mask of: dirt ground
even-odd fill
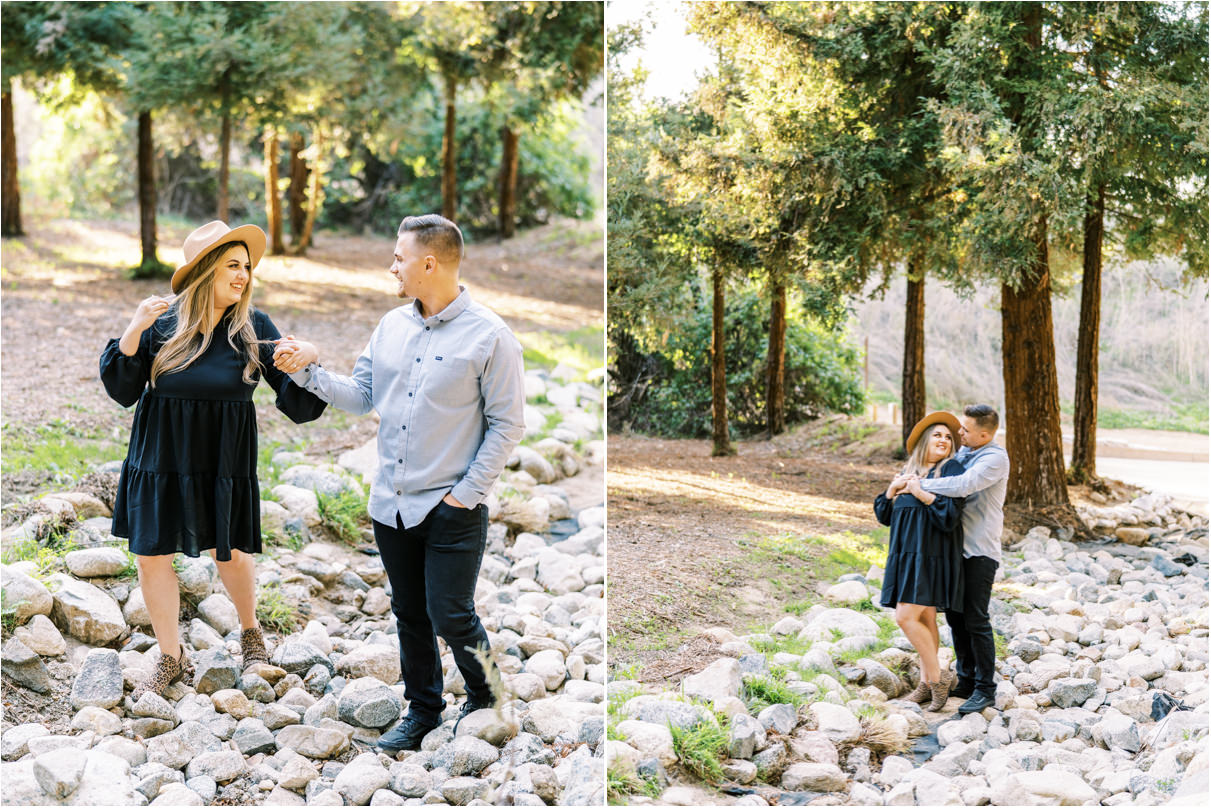
[[[608,450],[607,496],[609,505],[608,555],[610,662],[615,669],[629,667],[640,680],[678,679],[699,669],[716,656],[700,630],[720,625],[742,634],[770,625],[786,613],[787,605],[819,600],[820,588],[841,572],[866,572],[866,568],[841,569],[827,560],[830,554],[882,542],[871,504],[901,465],[890,452],[898,440],[898,428],[878,426],[836,415],[794,428],[772,440],[739,441],[735,457],[710,457],[710,441],[661,439],[635,435],[610,435]],[[809,543],[795,542],[793,551],[778,551],[777,538],[810,538]],[[1089,491],[1075,486],[1069,490],[1074,501],[1087,501]],[[1136,489],[1115,484],[1117,499],[1128,499]]]
[[[72,434],[125,441],[132,415],[107,397],[98,378],[98,358],[108,339],[120,336],[140,299],[169,292],[167,280],[131,281],[124,276],[125,269],[139,261],[137,222],[62,220],[41,222],[30,219],[26,238],[4,240],[0,266],[2,326],[0,380],[5,435],[55,421]],[[348,373],[381,315],[401,303],[394,295],[394,283],[387,272],[394,244],[394,233],[379,237],[353,236],[321,231],[305,257],[267,255],[254,272],[254,305],[269,313],[280,330],[317,343],[325,366]],[[469,243],[461,277],[475,298],[500,314],[516,332],[569,332],[585,326],[604,327],[604,277],[603,244],[599,228],[591,222],[564,221],[525,232],[507,243]],[[294,425],[281,416],[263,391],[258,394],[258,422],[262,440],[307,444],[309,451],[335,453],[362,444],[378,427],[374,418],[324,418],[312,425]],[[160,259],[175,265],[182,260],[180,246],[191,227],[160,226]],[[38,474],[5,474],[4,501],[38,488]]]
[[[612,665],[668,666],[668,648],[714,624],[745,632],[777,619],[787,603],[815,595],[817,581],[810,560],[753,551],[758,540],[767,537],[813,535],[826,540],[809,551],[822,559],[847,531],[866,534],[878,527],[871,508],[874,496],[893,474],[894,462],[888,451],[854,457],[843,451],[847,440],[829,422],[798,428],[773,440],[739,441],[735,457],[711,457],[709,440],[664,440],[631,435],[609,436],[607,494],[609,505],[608,568]]]

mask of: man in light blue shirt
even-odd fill
[[[960,715],[980,711],[995,704],[995,644],[988,610],[994,578],[1001,559],[1001,536],[1003,525],[1003,509],[1009,473],[1009,456],[994,440],[999,421],[997,412],[987,404],[968,405],[960,422],[960,438],[964,446],[954,457],[965,467],[965,473],[956,476],[908,480],[903,484],[905,490],[931,501],[930,494],[965,499],[962,516],[964,538],[963,557],[964,588],[963,611],[945,610],[946,618],[954,639],[957,681],[952,694],[968,699],[959,708]]]
[[[488,517],[484,501],[524,432],[524,374],[521,346],[501,317],[475,302],[457,280],[464,245],[457,225],[438,215],[405,218],[400,225],[391,272],[398,282],[397,296],[414,298],[414,303],[392,310],[382,318],[349,377],[336,375],[319,366],[315,346],[292,340],[281,342],[274,360],[298,384],[334,406],[360,415],[375,409],[381,418],[378,435],[379,465],[368,502],[376,539],[392,589],[392,608],[398,627],[401,667],[409,711],[399,725],[381,737],[379,747],[391,753],[418,748],[423,736],[439,724],[444,707],[442,671],[436,636],[444,638],[466,683],[467,698],[459,717],[494,705],[486,675],[474,652],[488,647],[488,637],[474,609],[474,592],[486,540]]]

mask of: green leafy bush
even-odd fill
[[[712,328],[710,300],[700,293],[695,307],[689,315],[659,334],[639,341],[654,370],[644,396],[630,399],[626,419],[635,431],[671,436],[707,437],[711,428],[711,389],[710,352]],[[807,313],[803,305],[792,297],[788,302],[785,373],[785,402],[787,423],[801,422],[827,411],[858,413],[864,405],[861,378],[860,351],[848,343],[844,330],[833,331]],[[725,318],[729,424],[740,435],[765,429],[766,383],[766,361],[768,346],[768,303],[757,291],[745,291],[729,297]]]

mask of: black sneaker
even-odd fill
[[[408,714],[392,729],[380,737],[377,743],[377,747],[390,754],[394,754],[403,750],[413,750],[418,749],[424,736],[439,725],[435,723],[424,723]]]
[[[980,712],[995,705],[995,699],[991,696],[981,691],[976,690],[958,709],[958,713],[961,715]]]
[[[957,697],[967,699],[975,692],[974,682],[961,680],[956,679],[956,684],[952,689],[950,693],[951,697]]]
[[[478,702],[468,698],[461,708],[453,730],[456,735],[458,727],[461,720],[472,713],[482,709],[490,709],[495,707],[494,702]]]

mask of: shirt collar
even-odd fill
[[[441,311],[427,318],[422,315],[419,299],[414,299],[412,310],[413,317],[424,324],[431,326],[437,323],[447,322],[459,316],[471,303],[469,292],[460,283],[459,288],[459,295]]]

